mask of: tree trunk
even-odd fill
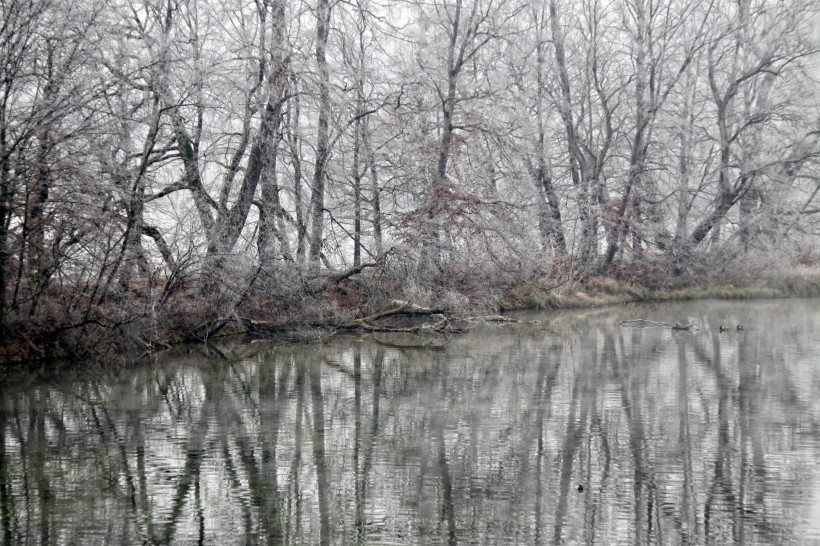
[[[295,76],[291,76],[288,97],[289,102],[287,111],[288,119],[288,126],[287,138],[290,155],[290,159],[293,170],[293,188],[295,217],[297,233],[297,250],[296,259],[298,263],[303,264],[306,256],[308,235],[305,217],[302,181],[301,154],[299,138],[297,134],[300,116],[300,107],[298,83]]]
[[[11,212],[9,204],[11,198],[10,185],[10,178],[9,151],[7,147],[5,116],[5,106],[0,111],[0,332],[4,330],[5,315],[6,285],[9,269],[9,262],[10,254],[8,244],[8,231],[10,223]]]
[[[275,82],[274,86],[278,94],[275,98],[274,112],[271,113],[270,142],[266,155],[263,159],[262,171],[260,177],[261,195],[258,240],[258,248],[261,270],[269,272],[277,256],[274,241],[279,240],[281,250],[280,254],[288,261],[292,261],[289,245],[282,226],[283,209],[280,199],[280,190],[277,174],[277,157],[282,136],[280,129],[282,118],[282,109],[284,101],[281,95],[285,90],[287,83],[286,59],[284,53],[284,23],[285,11],[284,0],[274,0],[272,8],[272,29],[273,65],[280,67],[275,76],[279,81]],[[259,54],[261,59],[267,54],[262,40]],[[266,18],[260,17],[263,25]]]
[[[380,190],[377,173],[375,155],[372,149],[370,140],[368,122],[363,123],[362,140],[366,155],[370,172],[371,198],[373,235],[377,258],[381,258],[384,255],[381,216]]]
[[[577,201],[582,233],[578,246],[579,264],[578,271],[585,271],[590,264],[592,257],[593,251],[597,246],[597,235],[594,231],[591,222],[593,220],[590,208],[590,191],[587,173],[586,159],[578,143],[575,124],[572,112],[572,95],[564,48],[564,39],[562,27],[558,18],[556,0],[550,0],[549,5],[552,37],[561,93],[561,99],[559,103],[559,111],[563,122],[567,140],[570,168],[570,175],[577,192]]]
[[[739,209],[740,239],[743,250],[747,253],[751,250],[759,228],[760,222],[758,211],[762,201],[761,199],[762,195],[760,191],[752,188],[752,184],[748,183],[750,188],[741,198],[739,202]],[[746,176],[751,178],[751,174]]]
[[[315,165],[311,198],[310,203],[310,223],[311,227],[310,238],[309,258],[311,274],[315,276],[319,274],[323,231],[324,195],[325,191],[326,171],[329,154],[330,79],[326,55],[328,33],[331,11],[328,0],[318,0],[315,54],[319,81],[319,106]]]
[[[29,201],[24,231],[28,232],[25,242],[28,248],[28,273],[34,283],[41,281],[40,275],[45,267],[46,253],[44,246],[45,238],[45,227],[44,210],[49,197],[50,183],[50,170],[48,164],[48,158],[51,138],[48,131],[43,131],[38,138],[39,142],[37,157],[37,174],[34,180],[34,186],[27,196]]]
[[[269,77],[270,83],[269,95],[264,110],[260,126],[250,150],[244,175],[241,183],[237,200],[232,207],[221,209],[216,221],[216,230],[210,238],[206,257],[203,266],[203,289],[205,293],[212,293],[218,288],[217,279],[227,257],[232,251],[244,227],[260,180],[273,152],[277,138],[277,130],[281,121],[282,105],[282,95],[285,87],[287,70],[289,59],[285,58],[278,65],[273,67]]]
[[[684,102],[680,118],[679,138],[678,175],[677,202],[677,216],[673,250],[676,254],[681,251],[688,231],[688,222],[690,211],[689,187],[692,158],[692,143],[695,119],[693,111],[695,105],[697,88],[697,79],[694,71],[689,71],[687,78],[683,100]]]
[[[537,99],[536,110],[538,134],[537,151],[538,156],[535,177],[536,188],[539,194],[538,204],[539,208],[539,226],[542,237],[542,242],[545,251],[549,246],[556,254],[563,256],[567,254],[567,248],[563,230],[562,220],[558,198],[553,187],[552,180],[546,160],[544,116],[543,109],[543,96],[545,92],[544,75],[545,56],[544,51],[544,41],[542,36],[543,14],[542,10],[542,20],[539,24],[539,39],[536,49],[537,72],[536,76],[537,92]]]
[[[360,112],[361,107],[357,106],[357,118],[354,125],[353,172],[354,224],[353,240],[354,248],[354,255],[353,264],[355,268],[361,264],[361,237],[362,233],[361,218],[362,213],[361,200],[361,159],[360,155],[361,141],[361,120],[358,116]]]
[[[282,221],[284,214],[280,198],[280,188],[276,168],[276,159],[278,152],[278,143],[280,139],[277,134],[270,154],[269,163],[260,179],[261,191],[261,200],[259,204],[259,228],[257,248],[259,252],[260,266],[263,271],[270,271],[274,261],[280,255],[287,261],[294,261],[291,253],[289,244]],[[279,242],[280,252],[276,252],[275,241]]]
[[[631,143],[629,170],[626,186],[617,213],[613,236],[608,245],[604,260],[603,268],[608,269],[612,264],[621,240],[627,236],[627,227],[624,219],[627,209],[631,205],[633,209],[633,223],[638,224],[641,220],[641,201],[643,189],[643,179],[645,167],[645,155],[646,149],[644,141],[645,133],[649,123],[648,108],[646,88],[647,84],[645,71],[646,59],[646,15],[642,4],[635,5],[635,16],[637,28],[635,62],[635,132]],[[639,253],[642,245],[642,238],[638,230],[633,230],[633,253]]]

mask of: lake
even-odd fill
[[[192,347],[130,365],[54,366],[28,374],[12,370],[0,371],[0,544],[645,544],[805,544],[820,539],[820,300],[747,301],[706,301],[516,315],[521,323],[477,326],[447,340],[404,337],[335,337],[322,343],[276,346],[264,341],[222,341],[214,347]],[[695,325],[698,331],[679,331],[634,319]]]

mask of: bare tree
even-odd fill
[[[320,266],[320,255],[322,250],[324,205],[325,201],[325,186],[327,165],[330,155],[329,140],[330,78],[328,69],[327,56],[328,27],[330,23],[332,11],[331,6],[328,0],[317,0],[316,17],[315,54],[319,93],[317,136],[313,180],[310,203],[310,231],[309,262],[311,271],[314,275],[318,274]]]

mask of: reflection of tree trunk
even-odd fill
[[[281,500],[278,489],[277,468],[277,450],[280,427],[281,406],[286,400],[286,390],[290,367],[267,366],[260,367],[259,380],[259,417],[260,421],[259,438],[260,452],[258,460],[254,453],[252,445],[244,441],[240,443],[242,459],[248,474],[248,485],[253,503],[259,510],[260,520],[264,527],[268,541],[273,542],[281,541],[284,536],[281,520]],[[281,375],[277,385],[276,371],[281,369]]]
[[[733,394],[730,384],[730,380],[723,371],[721,367],[721,351],[719,333],[712,333],[713,357],[709,358],[701,348],[696,347],[696,353],[715,373],[718,392],[718,443],[714,466],[714,476],[706,500],[704,510],[704,531],[707,539],[711,539],[710,531],[712,526],[712,511],[716,504],[718,496],[722,496],[729,506],[736,507],[737,500],[732,492],[732,448],[730,444],[730,431],[729,406]],[[732,510],[733,524],[733,541],[737,544],[738,520],[738,510]]]
[[[320,544],[325,545],[330,544],[329,505],[328,499],[329,491],[326,460],[325,443],[324,403],[321,382],[321,364],[317,362],[311,362],[309,372],[313,416],[313,454],[316,473],[320,527]]]
[[[536,495],[534,512],[536,525],[535,530],[535,543],[539,544],[542,542],[541,531],[543,524],[543,512],[542,507],[544,484],[542,483],[543,461],[545,456],[544,441],[544,418],[547,407],[550,403],[553,390],[561,362],[562,345],[553,345],[550,349],[552,363],[548,376],[546,362],[541,362],[536,382],[537,392],[535,397],[537,406],[535,424],[537,432],[537,445],[535,469],[535,491]]]
[[[373,360],[372,382],[373,386],[372,419],[369,434],[365,439],[361,419],[361,349],[357,346],[354,350],[354,377],[355,439],[353,461],[356,488],[355,495],[356,509],[355,524],[357,543],[364,544],[366,537],[366,529],[365,508],[367,495],[369,472],[372,465],[372,456],[379,423],[379,408],[381,393],[381,380],[384,356],[383,348],[378,348]],[[360,464],[360,450],[363,451]]]
[[[579,425],[575,418],[578,404],[579,390],[578,375],[574,379],[566,431],[564,438],[564,443],[561,455],[561,464],[558,507],[556,512],[553,542],[557,544],[562,543],[563,525],[567,514],[569,493],[572,474],[572,467],[575,455],[580,443],[581,436]]]
[[[185,451],[186,455],[184,466],[178,482],[169,513],[168,520],[161,542],[168,545],[173,542],[177,526],[180,522],[184,505],[192,487],[196,485],[200,478],[201,465],[204,454],[204,440],[207,435],[210,421],[210,402],[207,398],[202,408],[199,423],[191,428]]]
[[[354,430],[353,463],[355,486],[355,505],[356,509],[354,526],[356,531],[356,542],[361,545],[364,541],[365,531],[364,502],[364,483],[359,458],[360,451],[363,441],[362,437],[361,410],[361,348],[358,344],[354,347],[353,364],[354,394]]]
[[[725,386],[719,384],[718,415],[719,430],[718,435],[718,445],[714,468],[713,482],[708,495],[704,517],[706,536],[709,537],[711,522],[711,510],[715,504],[715,497],[721,492],[726,496],[731,496],[731,485],[732,480],[730,435],[729,430],[730,426],[728,412],[729,393]],[[736,517],[733,517],[733,539],[737,544],[737,524]],[[735,498],[728,499],[733,505]]]
[[[747,360],[747,346],[742,337],[738,335],[738,373],[739,377],[738,392],[739,392],[737,421],[739,426],[740,440],[736,448],[739,452],[738,501],[738,508],[744,513],[746,509],[746,486],[751,474],[748,464],[748,454],[750,419],[755,417],[754,403],[753,399],[756,393],[752,390],[754,379],[749,377],[749,365],[752,361]],[[738,544],[745,544],[745,530],[742,520],[735,519],[735,527],[734,531]]]
[[[12,544],[12,516],[14,512],[13,498],[11,494],[11,478],[9,470],[9,465],[6,458],[6,419],[5,408],[0,407],[0,521],[2,521],[2,527],[3,544]]]
[[[364,509],[367,498],[367,493],[369,482],[369,475],[372,465],[373,451],[378,431],[381,393],[382,387],[382,374],[384,359],[384,349],[379,347],[376,351],[373,361],[372,382],[373,396],[372,407],[371,426],[369,436],[364,446],[364,450],[360,480],[358,484],[360,503],[357,507],[357,529],[360,524],[364,530],[365,521],[364,514]],[[365,537],[363,530],[359,537],[363,541]]]
[[[588,502],[593,508],[592,516],[588,528],[591,532],[590,541],[595,542],[595,530],[597,526],[598,512],[601,505],[606,505],[606,500],[604,497],[608,487],[612,457],[608,437],[608,432],[597,408],[591,419],[592,425],[600,437],[601,451],[603,458],[603,467],[600,479],[600,485],[589,492],[590,499]]]
[[[634,370],[624,370],[619,364],[618,371],[621,382],[621,395],[622,409],[627,421],[629,432],[629,445],[633,460],[634,522],[636,543],[641,543],[652,538],[654,518],[657,507],[655,501],[652,473],[643,451],[645,436],[642,419],[640,413],[641,407],[639,376]],[[638,339],[633,339],[632,347],[637,347],[642,343],[641,332],[636,331],[632,334]],[[644,488],[647,488],[646,511],[647,531],[644,530]],[[630,360],[625,358],[621,364]]]
[[[678,403],[679,429],[679,449],[683,458],[683,488],[681,498],[680,517],[687,530],[692,530],[691,535],[679,525],[678,532],[687,543],[691,543],[690,536],[699,537],[699,519],[696,514],[698,509],[693,476],[692,449],[693,449],[689,423],[689,408],[688,370],[689,364],[686,353],[686,344],[678,338],[677,342],[678,356],[678,370],[679,374],[677,399]]]
[[[544,457],[544,418],[543,399],[542,399],[536,416],[537,438],[537,446],[535,470],[535,492],[536,494],[534,512],[535,520],[535,544],[542,544],[541,530],[543,526],[543,511],[542,507],[544,484],[542,484],[542,461]],[[538,381],[539,391],[543,389],[541,381]]]
[[[136,516],[137,508],[136,487],[129,463],[126,445],[127,439],[122,437],[117,428],[106,406],[101,406],[100,410],[105,419],[106,426],[112,438],[116,443],[119,457],[119,465],[125,481],[127,489],[127,495],[132,508]],[[94,387],[96,396],[99,400],[103,398],[100,393],[99,385],[95,383]],[[100,432],[101,439],[105,441],[105,435],[101,429]],[[92,413],[96,412],[92,407]]]
[[[589,431],[586,435],[586,461],[582,461],[581,465],[586,467],[586,475],[585,479],[587,499],[585,503],[584,520],[584,527],[585,539],[588,544],[594,544],[600,499],[605,487],[609,468],[609,457],[608,444],[605,433],[601,430],[597,399],[595,392],[605,381],[605,369],[599,360],[599,351],[597,339],[593,337],[592,341],[591,360],[586,372],[586,382],[582,396],[582,413],[580,422],[586,427],[589,421]],[[601,437],[604,466],[599,485],[593,488],[593,464],[597,458],[593,449],[594,437],[592,433],[593,426],[597,428]]]
[[[45,412],[36,409],[37,403],[33,396],[30,401],[31,414],[30,418],[33,435],[33,447],[31,459],[32,463],[30,467],[37,493],[39,520],[39,536],[41,544],[50,544],[51,524],[53,516],[53,495],[46,469],[45,461],[48,444],[45,433]]]
[[[739,420],[741,455],[739,502],[744,513],[747,511],[745,499],[750,498],[750,510],[763,506],[769,492],[768,486],[772,482],[767,479],[767,467],[764,456],[763,435],[760,425],[761,376],[757,369],[758,356],[756,346],[755,354],[749,354],[752,348],[745,338],[738,336],[739,396]],[[754,489],[757,484],[754,496],[748,493],[747,489]],[[752,462],[748,462],[748,452],[751,448]],[[760,516],[765,519],[765,512]],[[739,538],[745,538],[742,533]]]
[[[230,448],[227,434],[222,433],[222,456],[225,462],[225,467],[226,473],[233,489],[240,492],[243,486],[236,468]],[[253,525],[249,503],[240,503],[241,514],[244,530],[244,535],[248,537],[252,536]]]
[[[302,422],[304,409],[305,381],[305,362],[301,361],[296,364],[296,371],[294,387],[296,398],[294,433],[294,451],[289,472],[289,486],[292,490],[288,496],[288,511],[287,524],[284,535],[289,537],[294,535],[290,531],[291,521],[298,530],[301,519],[301,500],[302,494],[299,485],[299,468],[301,464],[303,439],[303,426]],[[297,506],[294,514],[294,504]]]
[[[205,539],[206,535],[205,530],[205,523],[204,510],[201,497],[201,483],[199,479],[195,480],[194,499],[194,510],[198,527],[198,544],[205,544]]]
[[[443,434],[443,423],[439,418],[435,418],[433,426],[437,448],[437,464],[441,479],[442,493],[442,516],[446,519],[448,534],[448,544],[453,545],[457,543],[456,536],[456,524],[452,490],[452,478],[450,474],[447,459],[446,446]]]

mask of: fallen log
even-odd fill
[[[645,324],[649,326],[668,327],[675,331],[699,331],[699,328],[692,324],[684,324],[660,322],[644,319],[633,319],[629,320],[622,320],[617,323],[621,326],[628,326],[641,324]]]
[[[517,319],[500,315],[489,315],[487,316],[478,316],[468,317],[464,319],[466,322],[475,323],[493,323],[497,324],[506,323],[517,323],[521,322]]]

